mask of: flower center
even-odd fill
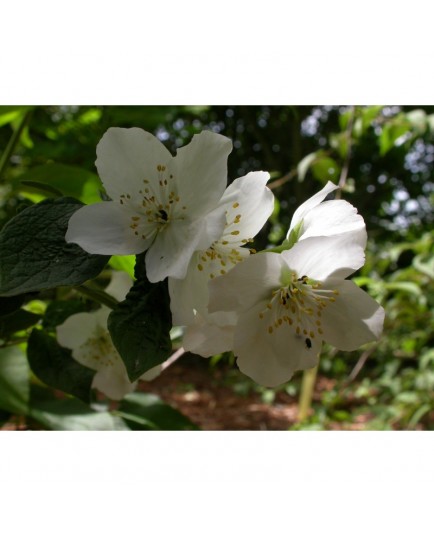
[[[295,336],[300,338],[304,337],[307,350],[312,347],[312,340],[323,335],[322,322],[322,315],[325,308],[331,303],[335,302],[339,292],[333,289],[323,289],[321,282],[315,281],[304,275],[300,277],[294,272],[290,272],[284,275],[285,285],[272,292],[270,301],[266,304],[266,308],[259,313],[259,318],[264,321],[266,330],[271,334],[286,323],[293,329]]]
[[[131,218],[130,227],[136,236],[140,236],[144,241],[164,229],[172,220],[181,220],[185,219],[185,213],[187,206],[181,204],[181,199],[177,192],[173,174],[169,174],[165,165],[158,164],[156,169],[157,171],[157,180],[153,180],[143,179],[144,187],[139,190],[140,197],[133,200],[130,194],[121,194],[118,202],[122,205],[130,205],[135,213]]]
[[[242,247],[254,241],[252,238],[241,238],[243,232],[240,226],[242,215],[239,208],[241,204],[234,202],[229,209],[225,211],[226,219],[226,223],[221,238],[213,242],[207,250],[203,251],[198,254],[196,268],[200,271],[206,271],[210,279],[224,274],[235,265],[242,261],[251,253],[257,253],[254,249]]]
[[[89,363],[93,361],[95,365],[91,367],[97,370],[103,367],[113,367],[118,359],[117,352],[108,333],[101,329],[98,329],[94,336],[88,339],[79,349],[80,353]]]

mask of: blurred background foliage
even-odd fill
[[[381,340],[353,352],[339,352],[325,345],[320,362],[312,409],[304,421],[290,424],[291,429],[434,429],[434,249],[433,245],[434,157],[434,106],[79,106],[19,107],[0,107],[0,228],[25,206],[62,193],[92,204],[100,199],[100,183],[94,166],[96,145],[108,127],[140,127],[154,133],[173,152],[190,141],[192,135],[207,128],[233,139],[234,149],[229,158],[229,182],[253,170],[265,170],[271,173],[270,185],[276,197],[275,209],[270,221],[256,239],[256,250],[279,244],[284,239],[294,209],[330,180],[343,184],[342,197],[356,206],[365,219],[369,238],[366,264],[355,276],[355,281],[386,308],[385,332]],[[40,296],[25,304],[18,322],[3,308],[0,319],[0,422],[10,422],[11,418],[36,420],[40,427],[56,429],[190,429],[188,422],[153,395],[130,395],[115,412],[106,410],[91,414],[75,398],[56,399],[47,395],[49,390],[32,376],[31,381],[22,345],[28,329],[41,319],[47,302]],[[296,400],[300,389],[301,373],[290,382],[274,390],[258,387],[235,368],[233,355],[222,355],[206,360],[189,357],[185,364],[192,367],[206,367],[210,377],[216,377],[238,397],[257,394],[265,404],[276,404],[282,392]],[[132,265],[117,259],[112,262],[119,269],[131,270]],[[189,390],[188,371],[183,381]]]

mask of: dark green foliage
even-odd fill
[[[108,326],[113,342],[125,364],[130,381],[134,381],[150,369],[166,360],[169,356],[171,351],[171,344],[170,335],[171,323],[170,300],[166,280],[152,285],[142,273],[142,278],[137,280],[124,301],[119,304],[111,313],[108,319]],[[143,264],[143,256],[138,256],[136,266]],[[142,268],[136,270],[136,275],[141,273]]]
[[[54,288],[61,285],[78,285],[98,275],[110,258],[106,256],[88,254],[75,244],[69,244],[65,242],[65,235],[69,219],[74,212],[83,205],[78,201],[71,198],[63,198],[55,200],[47,200],[23,210],[4,227],[0,234],[0,296],[12,296],[30,292]]]
[[[0,316],[8,315],[14,311],[18,310],[24,302],[24,296],[16,296],[8,298],[0,298]]]
[[[170,406],[166,404],[157,396],[146,393],[131,393],[122,400],[119,406],[118,411],[120,415],[132,430],[194,430],[198,430],[198,427],[182,414]]]
[[[4,339],[15,332],[19,331],[24,330],[34,325],[41,319],[40,315],[29,312],[25,310],[18,310],[6,315],[0,317],[0,339]]]
[[[34,329],[29,337],[27,351],[27,355],[30,366],[34,374],[42,381],[51,387],[72,395],[87,403],[90,403],[90,393],[92,381],[96,372],[78,363],[72,358],[71,351],[60,346],[54,338],[40,330]]]

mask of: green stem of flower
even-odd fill
[[[304,371],[303,375],[301,388],[299,400],[299,406],[298,421],[302,422],[308,417],[311,407],[312,398],[318,369],[318,366]]]
[[[0,181],[2,177],[8,165],[9,165],[10,159],[16,147],[19,142],[24,129],[29,122],[32,113],[31,109],[23,115],[21,120],[17,127],[14,131],[10,139],[8,144],[1,157],[0,162]]]
[[[91,288],[85,285],[75,286],[74,289],[83,295],[95,301],[112,309],[116,308],[119,302],[114,298],[102,290],[98,289]]]

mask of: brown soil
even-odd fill
[[[190,366],[189,360],[182,358],[163,372],[160,376],[148,384],[142,382],[140,390],[157,394],[163,400],[180,411],[203,430],[287,430],[297,423],[298,411],[297,398],[292,397],[285,392],[277,392],[274,401],[270,404],[264,403],[260,393],[250,391],[248,394],[238,394],[226,381],[228,371],[223,368],[211,369],[204,366]],[[324,377],[318,377],[315,388],[314,400],[320,400],[322,391],[330,389],[334,385],[335,381]],[[354,422],[345,424],[345,429],[359,430],[363,429],[372,416],[368,415],[361,415],[356,418]],[[339,422],[332,429],[344,429]]]

